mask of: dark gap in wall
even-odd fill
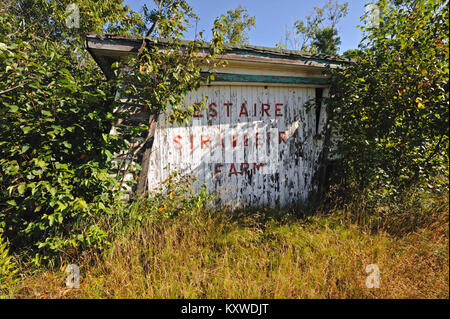
[[[318,134],[319,126],[320,115],[322,103],[323,88],[316,88],[315,91],[315,95],[316,113],[316,135]]]

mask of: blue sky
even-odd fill
[[[203,30],[206,37],[210,36],[210,29],[215,18],[221,14],[225,14],[227,10],[236,8],[237,6],[241,5],[247,9],[250,15],[256,16],[256,27],[249,32],[249,40],[250,44],[263,46],[273,47],[284,38],[286,26],[291,27],[296,19],[301,19],[312,13],[315,6],[323,6],[327,0],[314,1],[302,0],[231,0],[222,1],[212,0],[190,0],[189,3],[200,18],[196,27],[198,32]],[[342,42],[340,48],[341,53],[349,49],[356,49],[361,38],[361,32],[357,27],[360,23],[360,18],[363,14],[367,0],[346,0],[349,4],[348,15],[342,19],[338,27],[340,37]],[[151,8],[154,2],[151,0],[124,0],[133,10],[139,10],[143,4],[148,3]],[[195,27],[193,27],[187,35],[185,39],[193,39],[195,34]],[[339,4],[346,1],[340,0]]]

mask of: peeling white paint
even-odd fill
[[[314,174],[319,165],[319,159],[323,146],[323,138],[317,138],[317,134],[323,134],[326,121],[325,105],[320,113],[318,133],[316,130],[316,112],[312,110],[307,112],[303,104],[315,97],[315,89],[310,87],[298,87],[214,85],[201,87],[198,92],[191,92],[186,99],[186,104],[200,102],[205,95],[209,97],[205,111],[199,114],[188,124],[181,126],[169,123],[163,114],[159,119],[155,134],[148,175],[150,191],[166,178],[172,169],[197,176],[198,182],[194,185],[197,189],[203,184],[220,199],[222,204],[234,208],[242,206],[271,205],[284,206],[296,201],[306,201],[315,187],[313,182]]]

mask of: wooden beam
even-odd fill
[[[214,81],[223,82],[255,83],[280,84],[291,84],[296,85],[300,84],[315,85],[325,85],[329,83],[330,79],[325,77],[304,77],[284,76],[262,75],[245,74],[223,73],[212,73],[214,76]],[[203,72],[205,76],[209,74],[207,72]]]

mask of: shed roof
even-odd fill
[[[350,62],[349,60],[333,56],[317,54],[311,54],[300,51],[249,45],[244,45],[224,44],[224,51],[218,58],[223,59],[236,64],[242,63],[265,64],[274,64],[279,66],[292,67],[296,67],[306,69],[322,69],[328,66],[334,68]],[[109,79],[112,75],[111,72],[111,64],[123,57],[132,54],[136,54],[142,46],[143,41],[151,41],[162,47],[169,42],[167,39],[149,37],[125,36],[106,34],[92,34],[86,34],[85,44],[87,49],[99,65],[102,70]],[[208,44],[204,41],[203,49],[207,50]],[[190,41],[182,41],[186,44]]]

